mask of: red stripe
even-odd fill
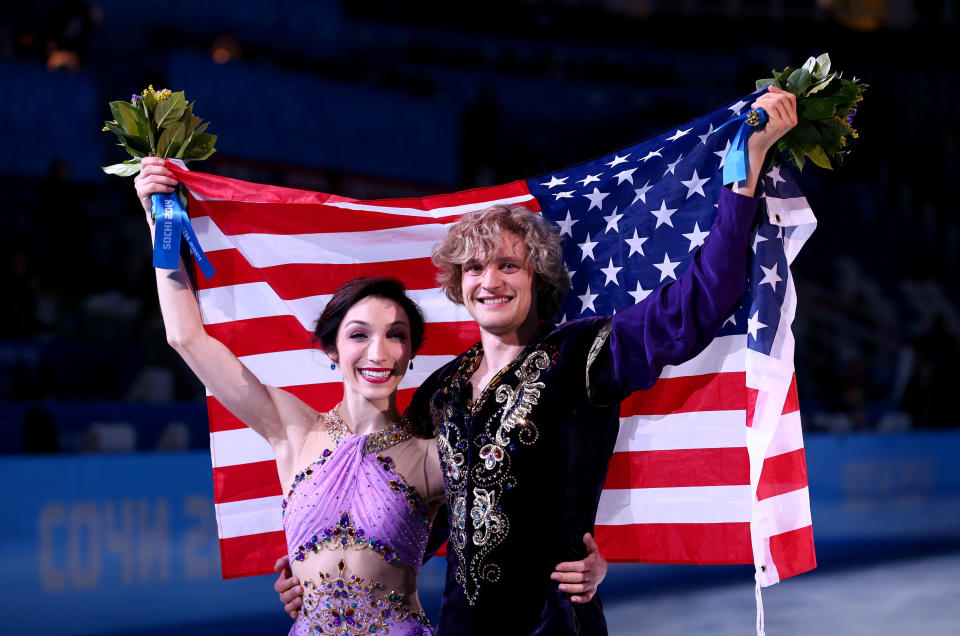
[[[221,342],[237,356],[243,356],[314,348],[313,334],[305,329],[295,317],[286,315],[233,321],[205,326],[207,333]],[[425,325],[424,339],[418,354],[427,355],[453,355],[468,348],[479,340],[479,327],[472,321],[431,323]]]
[[[801,528],[770,537],[770,552],[779,576],[781,580],[812,570],[817,566],[812,528],[812,525]]]
[[[254,462],[238,465],[213,468],[214,498],[215,503],[225,503],[278,495],[283,494],[277,471],[276,461],[269,461]]]
[[[498,186],[479,188],[449,194],[415,198],[362,201],[325,193],[260,184],[199,172],[185,170],[167,162],[165,166],[174,173],[177,179],[194,192],[210,198],[262,203],[325,204],[335,202],[353,202],[371,205],[406,208],[425,211],[459,205],[468,205],[506,198],[531,195],[525,181],[518,181]],[[534,198],[524,204],[531,210],[539,211],[539,206]]]
[[[328,412],[341,401],[343,394],[342,382],[318,384],[286,387],[283,388],[301,399],[310,406],[320,412]],[[397,390],[397,406],[402,412],[412,397],[415,388]]]
[[[803,488],[808,486],[804,448],[770,457],[764,459],[757,490],[757,499],[761,500]]]
[[[424,339],[418,354],[427,355],[457,355],[467,349],[480,340],[480,333],[478,325],[473,320],[459,322],[427,323],[425,331]]]
[[[355,201],[345,197],[318,192],[261,184],[204,173],[182,169],[168,161],[165,166],[172,171],[177,179],[195,193],[208,197],[250,202],[271,203],[323,204],[340,201]]]
[[[236,356],[243,356],[313,348],[312,333],[303,328],[299,321],[292,316],[282,315],[205,325],[206,332],[221,342]]]
[[[226,579],[272,573],[275,562],[287,553],[285,534],[283,530],[271,532],[224,539],[220,539],[220,556],[223,578]]]
[[[197,280],[197,289],[208,289],[246,283],[267,282],[281,299],[287,300],[322,294],[332,294],[343,284],[356,278],[389,276],[400,280],[407,289],[417,290],[437,288],[437,270],[429,258],[424,258],[368,263],[336,264],[305,264],[297,263],[258,268],[251,266],[238,250],[229,249],[210,252],[208,258],[218,274],[209,280],[202,276]]]
[[[647,390],[634,392],[621,404],[621,417],[636,415],[662,415],[674,413],[721,410],[745,410],[747,405],[747,396],[745,384],[746,372],[728,372],[684,377],[659,379],[653,387]]]
[[[747,409],[745,422],[747,427],[752,427],[753,425],[755,415],[756,403],[759,394],[758,390],[750,387],[746,387],[747,405]]]
[[[787,414],[795,412],[799,410],[799,402],[795,372],[792,377],[790,385],[788,389],[784,406],[782,413]]]
[[[298,397],[311,407],[320,412],[326,412],[330,410],[340,402],[343,394],[342,382],[281,387],[285,390]],[[207,396],[208,417],[210,422],[210,433],[247,428],[245,424],[231,413],[213,396]],[[402,412],[410,402],[416,390],[415,387],[397,390],[397,407]]]
[[[229,236],[251,233],[281,235],[366,231],[440,223],[452,223],[458,220],[458,216],[435,218],[431,216],[412,216],[362,210],[355,210],[322,204],[266,203],[251,204],[238,201],[217,200],[190,199],[190,218],[209,216],[213,219],[220,231]]]
[[[217,399],[212,396],[207,396],[206,400],[207,404],[210,429],[211,433],[222,431],[242,429],[247,428],[245,424],[225,408]]]
[[[746,447],[720,448],[623,452],[614,453],[610,461],[604,489],[681,487],[737,485],[746,485],[750,484],[749,457]]]
[[[753,562],[749,521],[735,523],[643,524],[595,526],[595,535],[602,555],[606,560],[614,562],[680,563],[695,564],[748,564]]]
[[[462,205],[469,205],[508,198],[528,196],[530,192],[525,181],[516,181],[503,185],[470,189],[453,193],[416,198],[386,199],[362,202],[367,204],[406,208],[428,211],[443,208]],[[534,211],[540,211],[539,204],[534,197],[520,205]]]

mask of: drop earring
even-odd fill
[[[332,362],[331,362],[330,366],[331,370],[335,370],[336,366],[336,364]]]
[[[414,367],[413,363],[411,360],[409,364],[409,368],[411,371]]]

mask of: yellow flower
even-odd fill
[[[159,102],[171,96],[173,92],[169,89],[163,89],[155,94],[157,98]]]

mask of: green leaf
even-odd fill
[[[810,96],[823,90],[829,86],[832,80],[837,76],[834,72],[816,82],[809,87],[806,93],[806,96]]]
[[[130,154],[135,157],[143,157],[148,155],[150,151],[143,152],[136,148],[125,142],[122,144]]]
[[[841,103],[852,102],[860,93],[860,88],[853,82],[849,80],[841,79],[840,87],[837,90],[832,96],[836,104],[837,103]]]
[[[806,98],[798,101],[798,115],[802,118],[812,120],[818,120],[827,119],[833,116],[837,110],[834,101],[828,98]]]
[[[812,74],[806,68],[801,68],[791,74],[786,83],[786,90],[796,95],[800,95],[810,86],[812,79]]]
[[[758,90],[771,85],[775,85],[779,87],[776,78],[764,78],[766,79],[757,80],[756,85],[756,89]]]
[[[805,152],[807,155],[814,164],[818,166],[829,170],[833,169],[828,156],[820,146],[816,146],[812,149]]]
[[[826,52],[817,57],[817,71],[816,75],[820,78],[826,77],[830,73],[831,65],[831,61],[828,53]]]
[[[173,156],[168,152],[170,145],[174,142],[183,142],[185,135],[185,127],[183,122],[175,122],[164,129],[157,144],[157,156],[162,157],[168,157]]]
[[[105,173],[123,177],[132,176],[138,173],[141,168],[139,160],[134,160],[132,161],[128,161],[118,164],[102,167],[102,169]]]
[[[189,145],[184,148],[181,148],[180,153],[183,159],[190,160],[200,160],[208,158],[215,151],[214,146],[218,136],[205,133],[200,133],[193,136]]]
[[[147,141],[129,134],[124,131],[118,124],[111,122],[105,122],[106,127],[117,136],[120,142],[135,156],[144,156],[149,153],[151,149]],[[136,154],[131,149],[137,150]]]
[[[152,94],[149,90],[145,90],[141,96],[143,103],[147,108],[148,116],[152,116],[155,111],[157,104],[157,100],[154,94]]]
[[[181,91],[174,93],[165,99],[158,101],[156,109],[154,112],[154,120],[159,128],[164,126],[166,122],[172,122],[180,119],[186,108],[184,93]]]
[[[823,136],[838,139],[851,133],[843,124],[831,118],[816,121],[815,124],[821,132]]]
[[[788,147],[788,154],[790,159],[797,168],[798,170],[802,171],[805,163],[805,157],[803,151],[798,151],[792,147]]]
[[[149,139],[149,125],[143,113],[139,108],[128,102],[110,102],[111,110],[116,120],[124,131],[133,136],[138,137],[146,141]]]
[[[813,57],[809,57],[806,61],[801,68],[809,72],[812,77],[816,71],[817,59]]]
[[[800,117],[797,125],[789,134],[798,141],[803,149],[811,148],[819,143],[821,135],[814,125],[807,119]]]

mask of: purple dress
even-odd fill
[[[363,634],[426,635],[434,634],[425,615],[409,602],[408,596],[379,581],[384,578],[405,581],[401,588],[415,593],[417,576],[432,523],[418,493],[396,470],[395,462],[384,451],[412,437],[407,430],[396,428],[365,436],[349,434],[339,417],[330,413],[324,417],[336,447],[325,450],[317,461],[297,476],[282,506],[289,558],[295,569],[317,574],[311,578],[300,575],[304,589],[303,606],[289,634]]]

